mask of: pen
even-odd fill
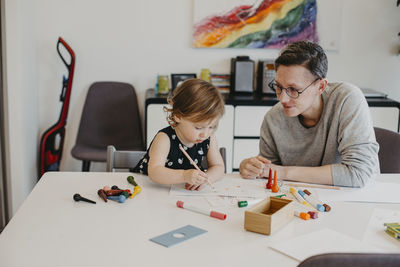
[[[317,219],[318,217],[318,211],[313,211],[308,209],[308,208],[301,204],[297,202],[293,202],[294,206],[295,206],[295,210],[309,214],[311,219]]]
[[[304,190],[304,193],[308,195],[312,200],[313,198],[313,201],[317,202],[322,203],[322,204],[324,207],[326,212],[329,212],[331,209],[332,208],[328,205],[323,203],[318,199],[316,198],[312,195],[310,194],[312,193],[307,190]]]
[[[328,189],[337,190],[341,190],[341,188],[339,187],[327,185],[312,184],[298,183],[286,183],[283,185],[294,187],[306,187],[313,188]]]
[[[185,151],[181,144],[179,144],[179,148],[190,162],[198,171],[202,171],[201,170],[197,165],[192,159],[189,154]],[[207,182],[213,189],[214,187],[211,182],[207,179]]]
[[[295,216],[296,216],[304,220],[309,220],[310,218],[310,214],[296,210],[294,212]]]
[[[290,191],[294,197],[298,200],[298,202],[306,206],[308,205],[307,201],[305,201],[305,199],[292,187],[291,186]]]
[[[199,213],[212,217],[222,220],[225,220],[227,216],[227,215],[222,213],[210,210],[204,210],[200,208],[193,206],[185,204],[183,203],[185,202],[181,201],[178,200],[176,204],[178,206],[176,207],[187,209],[191,211]]]
[[[400,224],[398,223],[384,223],[385,228],[385,232],[389,235],[396,239],[400,241]]]
[[[319,211],[325,211],[325,207],[321,204],[316,201],[308,195],[301,190],[298,190],[298,193],[309,203],[315,208]]]

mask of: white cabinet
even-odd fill
[[[259,151],[259,140],[260,130],[265,114],[270,110],[272,106],[236,106],[235,109],[234,137],[233,150],[233,169],[239,169],[240,163],[243,159],[258,155]]]
[[[257,137],[260,135],[260,128],[265,115],[271,108],[271,106],[235,106],[235,123],[234,136],[238,136]]]
[[[147,106],[146,115],[146,149],[147,149],[158,131],[168,126],[167,118],[166,117],[166,113],[163,111],[163,107],[168,105],[160,104],[150,104]]]
[[[374,126],[390,130],[397,132],[398,131],[399,115],[399,108],[395,107],[370,107],[371,115],[373,123]]]
[[[239,169],[240,163],[243,159],[255,156],[259,154],[259,139],[236,139],[238,138],[234,139],[234,144],[233,165],[233,169]]]
[[[234,119],[234,107],[231,105],[225,105],[225,113],[219,123],[216,133],[217,138],[219,147],[226,147],[226,169],[229,174],[232,170],[233,138],[234,125],[233,127]],[[166,118],[166,114],[163,110],[163,107],[167,104],[148,104],[146,111],[146,144],[148,148],[154,137],[160,129],[168,126]]]

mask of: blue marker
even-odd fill
[[[315,201],[305,193],[301,190],[298,190],[298,193],[309,203],[315,208],[319,211],[325,212],[323,211],[325,211],[325,207],[321,204]]]

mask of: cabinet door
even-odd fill
[[[168,126],[168,123],[166,117],[167,116],[163,109],[164,106],[169,106],[165,104],[150,104],[147,106],[146,113],[147,118],[146,123],[146,148],[148,148],[150,144],[159,130],[164,128]]]
[[[396,107],[370,107],[371,115],[373,123],[373,126],[382,128],[398,132],[399,114],[399,109]]]
[[[260,134],[260,130],[264,117],[267,112],[272,106],[235,106],[235,127],[234,136],[253,137],[258,137]]]
[[[226,149],[226,172],[231,174],[232,170],[232,163],[233,155],[232,157],[233,150],[233,146],[234,112],[234,107],[231,105],[225,105],[225,113],[221,119],[218,126],[216,133],[216,139],[217,137],[219,147],[225,147]]]
[[[259,153],[259,139],[235,139],[234,142],[233,166],[233,170],[239,169],[240,165],[240,162],[246,158],[257,156]]]
[[[225,113],[219,123],[216,135],[218,142],[219,147],[226,147],[226,167],[227,173],[230,173],[232,169],[232,159],[233,135],[234,107],[231,105],[225,105]],[[146,113],[147,118],[146,125],[146,144],[148,148],[154,137],[160,129],[168,126],[166,118],[166,114],[163,110],[163,107],[167,104],[150,104],[147,106]]]

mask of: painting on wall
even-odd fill
[[[194,0],[193,47],[200,48],[274,48],[279,49],[290,43],[300,40],[309,40],[315,42],[320,42],[320,37],[317,28],[321,25],[317,18],[317,13],[322,3],[316,0],[201,0]],[[329,40],[330,48],[336,49],[336,41]],[[330,8],[325,6],[322,10],[326,10]],[[322,23],[323,27],[330,24]],[[336,2],[334,1],[323,1],[326,2]],[[337,30],[332,33],[336,34]]]

